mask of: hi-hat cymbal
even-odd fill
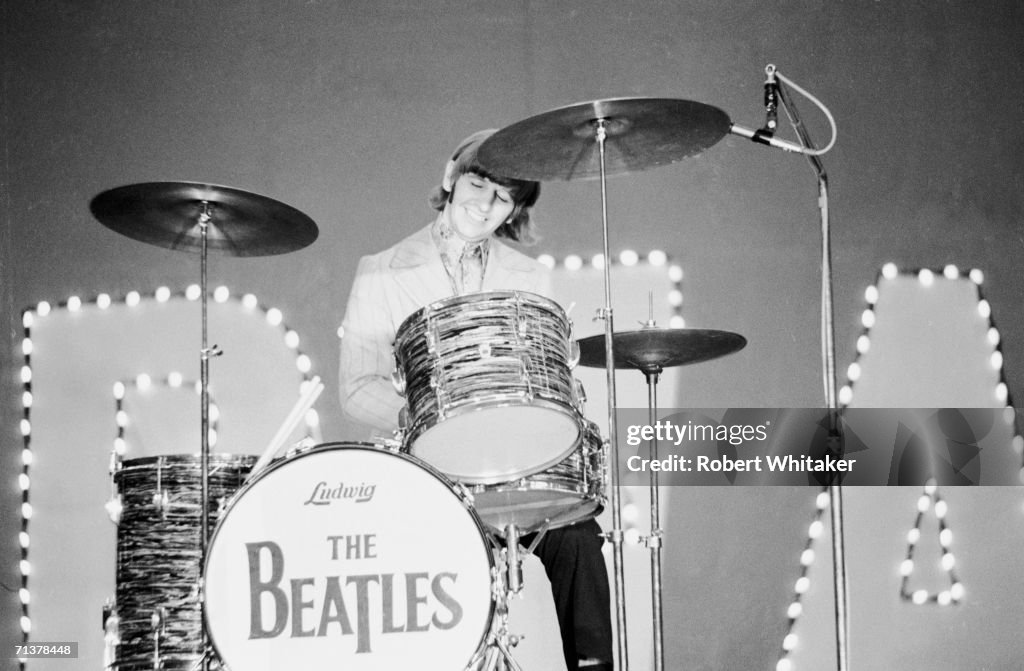
[[[204,211],[209,215],[207,226],[207,249],[233,256],[263,256],[287,253],[311,245],[318,236],[318,227],[307,215],[290,206],[270,198],[230,187],[186,182],[153,182],[128,185],[102,192],[91,200],[90,209],[95,218],[106,227],[133,239],[167,249],[200,252],[202,245],[200,218]]]
[[[563,107],[534,116],[499,130],[481,145],[478,155],[480,163],[495,175],[540,181],[586,179],[600,176],[600,157],[596,136],[598,127],[602,122],[606,131],[605,152],[605,174],[611,175],[670,164],[695,155],[716,143],[728,133],[731,121],[724,111],[710,105],[685,100],[652,98],[620,98],[591,101]]]
[[[613,353],[615,369],[633,368],[646,372],[657,372],[665,368],[702,362],[730,354],[742,349],[748,343],[742,335],[726,331],[703,329],[687,329],[652,327],[645,327],[635,331],[613,333]],[[591,367],[606,367],[605,336],[601,334],[578,340],[580,351],[579,365]]]

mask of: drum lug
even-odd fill
[[[440,340],[440,335],[438,331],[437,323],[432,314],[427,314],[427,324],[425,336],[426,340],[428,354],[432,355],[436,355],[438,350],[438,344]]]
[[[165,632],[166,612],[165,608],[159,607],[151,614],[151,629],[154,642],[153,661],[153,669],[162,669],[161,648],[161,640],[162,636]]]
[[[379,446],[392,453],[400,453],[403,445],[405,432],[401,429],[395,429],[391,438],[386,438],[383,437],[379,438]]]
[[[117,658],[117,647],[120,643],[120,622],[115,603],[113,598],[107,598],[102,610],[103,619],[104,641],[104,668],[109,669],[113,668]]]
[[[492,598],[496,601],[500,603],[505,595],[503,572],[499,570],[498,566],[492,566],[490,571],[491,577]],[[495,545],[495,549],[500,550],[500,546]]]
[[[111,451],[111,455],[109,467],[109,471],[112,477],[122,469],[123,461],[120,453],[116,449]]]
[[[401,396],[405,396],[407,382],[404,375],[402,372],[401,368],[396,367],[391,374],[391,383],[396,392]]]
[[[517,346],[521,346],[521,340],[525,338],[528,332],[528,320],[522,315],[522,296],[517,292],[515,292],[515,328],[514,332],[517,337]]]
[[[113,597],[108,597],[105,601],[102,610],[102,625],[104,629],[109,634],[112,629],[116,635],[118,621],[115,601]]]
[[[576,368],[579,362],[581,354],[580,347],[578,341],[572,339],[572,332],[570,328],[569,354],[568,365],[571,371]]]
[[[406,386],[406,381],[403,366],[397,349],[393,351],[393,359],[394,367],[391,376],[391,382],[397,393],[401,396],[405,396]]]
[[[527,400],[532,402],[535,396],[532,380],[532,376],[531,372],[533,368],[532,364],[532,360],[528,353],[523,352],[519,357],[520,365],[520,382],[526,384],[526,396]]]
[[[450,399],[444,379],[444,373],[440,370],[441,366],[437,366],[431,371],[430,384],[431,388],[434,389],[439,420],[443,420],[447,419]]]
[[[309,450],[315,446],[315,442],[311,437],[307,436],[294,443],[285,453],[285,458],[291,458]]]
[[[167,513],[170,506],[169,499],[169,492],[165,490],[161,490],[153,494],[152,501],[152,505],[160,512],[163,519],[166,519]]]
[[[600,446],[601,454],[600,473],[601,481],[608,484],[611,476],[611,468],[613,468],[617,465],[610,463],[610,440],[602,437]]]
[[[116,525],[120,524],[121,516],[123,512],[123,501],[120,494],[114,494],[111,498],[105,505],[106,511],[110,520]]]
[[[575,397],[574,406],[581,416],[585,416],[586,414],[585,409],[587,398],[586,392],[583,384],[579,379],[573,378]]]
[[[466,484],[460,481],[455,483],[457,489],[463,502],[468,508],[472,509],[475,504],[475,497],[473,493],[466,485]]]

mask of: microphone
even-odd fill
[[[768,64],[765,69],[766,77],[764,84],[764,102],[766,114],[766,121],[763,130],[769,134],[774,134],[778,126],[778,101],[779,93],[778,86],[775,74],[777,68],[772,64]]]
[[[754,130],[732,123],[729,128],[728,132],[751,140],[758,143],[774,147],[788,152],[806,154],[805,148],[797,144],[773,137],[771,133],[765,131],[764,129]]]
[[[776,76],[777,68],[772,64],[768,64],[765,69],[766,77],[764,95],[766,118],[765,126],[756,130],[749,129],[731,122],[728,132],[751,140],[755,142],[780,149],[788,152],[806,154],[806,148],[798,144],[779,139],[774,136],[778,123],[778,102],[780,98],[780,92]]]

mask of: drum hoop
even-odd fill
[[[577,409],[559,399],[536,393],[532,399],[527,400],[522,392],[501,392],[499,393],[483,393],[452,407],[445,407],[444,419],[434,423],[430,428],[463,414],[483,410],[505,408],[522,408],[539,407],[556,411],[563,410],[560,414],[574,421],[579,429],[579,435],[583,434],[584,428]],[[425,422],[425,417],[419,421]]]
[[[428,472],[446,486],[452,494],[456,496],[477,527],[488,549],[486,530],[470,501],[459,492],[460,487],[458,483],[422,459],[408,452],[392,450],[375,443],[367,442],[348,442],[337,441],[318,444],[294,455],[277,458],[255,475],[251,480],[247,480],[229,499],[214,530],[209,539],[208,548],[212,547],[221,528],[240,498],[251,488],[274,471],[289,463],[316,453],[330,451],[336,448],[354,449],[367,452],[380,453],[406,460]],[[494,555],[488,551],[487,556],[492,569],[494,565]],[[209,556],[204,561],[202,576],[205,577]]]
[[[605,499],[607,495],[600,460],[594,450],[593,438],[597,438],[599,447],[602,440],[597,425],[589,420],[584,420],[580,433],[570,452],[563,459],[536,472],[496,482],[466,482],[467,489],[474,495],[491,492],[528,491],[548,490],[574,493],[586,498]],[[585,478],[575,479],[550,472],[578,453],[580,459],[581,473]],[[568,487],[559,486],[568,483]],[[543,478],[551,473],[550,478]]]
[[[569,412],[558,412],[564,417],[573,421],[578,430],[577,437],[565,451],[543,463],[515,473],[498,476],[470,476],[462,477],[456,481],[473,485],[486,484],[494,484],[516,480],[542,472],[560,463],[577,449],[584,438],[585,427],[583,419],[575,409],[555,399],[539,398],[535,397],[531,403],[499,403],[492,405],[483,405],[475,401],[458,406],[443,418],[428,424],[427,417],[418,418],[407,431],[402,447],[402,453],[412,456],[416,441],[431,430],[451,421],[461,415],[487,410],[502,408],[520,408],[538,406],[555,411],[564,410]],[[445,476],[448,480],[453,480],[452,476]]]
[[[463,303],[470,303],[487,300],[504,299],[514,299],[518,296],[527,298],[529,302],[539,303],[555,312],[568,323],[569,321],[568,315],[562,307],[554,300],[538,294],[526,291],[498,290],[487,290],[478,292],[456,296],[447,297],[434,301],[423,307],[418,309],[402,321],[396,333],[395,343],[397,348],[400,342],[404,340],[403,334],[411,329],[413,325],[423,320],[427,314],[439,311],[445,308]]]
[[[121,460],[121,469],[160,463],[171,465],[180,464],[184,465],[191,464],[200,465],[201,454],[192,454],[182,453],[175,454],[154,455]],[[210,463],[220,463],[245,465],[250,459],[254,465],[257,455],[225,453],[217,453],[208,455]]]
[[[471,490],[474,495],[489,493],[547,491],[578,495],[583,498],[600,497],[599,493],[594,486],[585,487],[578,481],[569,482],[567,478],[559,478],[562,482],[557,482],[551,479],[547,480],[530,480],[530,478],[545,474],[541,472],[525,478],[488,485],[473,485]]]
[[[408,453],[392,450],[375,443],[354,441],[348,442],[336,441],[318,444],[296,454],[276,459],[255,475],[250,481],[246,481],[231,497],[209,538],[205,556],[200,567],[200,584],[204,586],[202,590],[202,625],[210,643],[225,669],[231,669],[230,664],[223,656],[210,626],[207,604],[208,591],[205,587],[212,547],[225,523],[229,519],[232,510],[244,493],[272,472],[285,464],[312,454],[342,448],[385,454],[413,463],[437,478],[456,497],[475,525],[484,547],[492,582],[486,619],[476,648],[472,653],[467,664],[478,658],[485,647],[488,635],[492,627],[497,607],[497,596],[494,588],[495,558],[489,532],[467,497],[461,494],[457,483],[421,459]]]

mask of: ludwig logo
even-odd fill
[[[338,501],[351,500],[357,503],[363,503],[372,500],[376,488],[375,484],[360,483],[356,486],[347,485],[343,482],[338,482],[335,487],[324,481],[316,483],[304,505],[328,505]]]

